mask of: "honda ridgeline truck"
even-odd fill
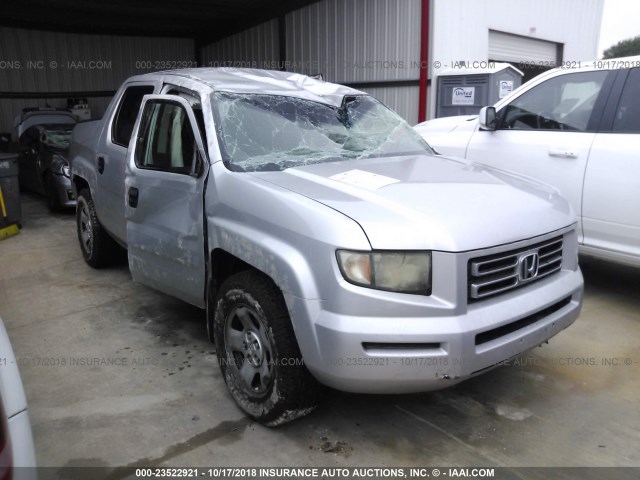
[[[132,279],[207,310],[208,335],[215,343],[221,371],[233,399],[251,417],[272,427],[301,416],[315,408],[322,384],[349,392],[392,393],[425,391],[451,386],[547,341],[578,318],[584,285],[577,259],[576,215],[554,188],[506,172],[436,155],[412,128],[395,113],[364,92],[293,73],[243,69],[189,69],[133,76],[120,87],[102,120],[82,123],[75,128],[71,148],[71,176],[77,199],[77,229],[83,257],[93,268],[107,265],[116,243],[127,249]]]

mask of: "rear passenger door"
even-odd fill
[[[619,71],[611,97],[603,118],[603,124],[592,146],[584,183],[583,216],[584,245],[612,252],[618,255],[630,255],[636,257],[634,263],[640,265],[640,68]]]
[[[175,95],[152,95],[144,98],[142,115],[136,126],[127,161],[125,188],[126,205],[125,210],[129,265],[134,280],[152,287],[200,307],[205,306],[205,242],[203,196],[208,169],[208,163],[200,130],[194,109],[201,109],[199,102],[195,104]]]
[[[120,102],[112,113],[107,124],[106,130],[102,136],[103,140],[99,145],[96,153],[95,164],[97,190],[95,194],[97,198],[95,204],[101,224],[114,236],[122,242],[126,243],[126,237],[124,215],[124,182],[125,164],[129,143],[144,95],[151,94],[160,90],[161,82],[133,82],[128,84],[120,98]]]

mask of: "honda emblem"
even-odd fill
[[[520,282],[525,282],[529,281],[533,279],[538,276],[539,260],[539,256],[538,252],[528,252],[519,256],[518,265],[518,276]]]

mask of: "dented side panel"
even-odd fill
[[[284,293],[308,299],[321,299],[322,286],[318,285],[318,280],[332,273],[336,245],[348,248],[367,250],[371,248],[366,236],[359,225],[351,219],[312,200],[243,173],[230,172],[219,162],[212,165],[205,200],[207,216],[209,250],[220,248],[270,276]]]

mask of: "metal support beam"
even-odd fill
[[[429,46],[429,16],[430,0],[422,0],[421,25],[420,52],[420,69],[419,92],[418,122],[422,122],[426,120],[427,104],[428,66],[429,56],[428,52]]]

